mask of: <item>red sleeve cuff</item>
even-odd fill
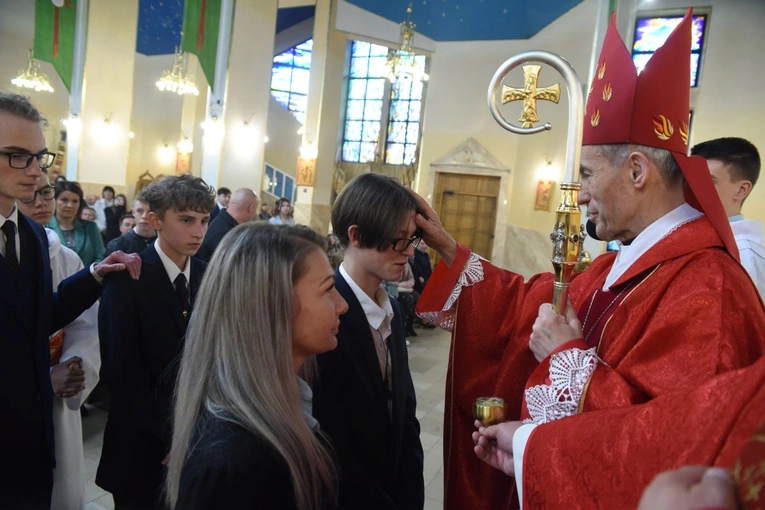
[[[583,338],[578,338],[569,341],[560,346],[554,350],[548,355],[547,360],[553,355],[565,350],[576,348],[583,350],[589,349],[589,346],[585,342]]]

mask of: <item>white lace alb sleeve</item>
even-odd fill
[[[455,320],[456,308],[456,304],[461,292],[462,288],[474,285],[484,279],[483,267],[481,261],[481,257],[474,253],[471,253],[460,274],[455,285],[445,303],[441,311],[425,312],[418,314],[423,320],[449,331],[453,331]]]
[[[580,400],[585,386],[600,361],[593,348],[586,350],[571,348],[552,355],[550,361],[549,377],[551,381],[551,385],[539,385],[526,389],[525,396],[528,410],[531,418],[523,421],[526,423],[541,424],[577,414]]]

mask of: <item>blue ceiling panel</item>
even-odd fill
[[[173,54],[176,46],[180,46],[183,20],[183,0],[140,0],[139,7],[137,43],[136,52],[148,55]]]
[[[315,16],[315,6],[302,6],[304,7],[284,8],[278,9],[276,25],[276,33],[279,33],[297,24]]]
[[[528,39],[572,8],[584,0],[414,0],[412,18],[417,25],[417,32],[437,41],[503,40],[510,39]],[[395,22],[400,22],[406,19],[406,10],[410,0],[347,0],[357,6]]]

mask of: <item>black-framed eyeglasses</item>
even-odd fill
[[[36,154],[31,154],[27,152],[14,152],[0,151],[0,154],[8,157],[10,167],[17,169],[25,169],[29,167],[34,159],[37,159],[40,168],[45,169],[50,168],[54,163],[56,155],[53,153],[47,151]]]
[[[391,239],[391,243],[394,251],[402,253],[408,249],[411,244],[415,248],[418,246],[422,239],[421,235],[416,234],[410,238],[397,238]]]
[[[36,191],[31,200],[25,200],[19,199],[19,201],[26,204],[33,203],[36,199],[37,195],[41,196],[44,200],[49,201],[53,199],[55,195],[55,188],[49,185]]]

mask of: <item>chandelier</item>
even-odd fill
[[[28,88],[33,89],[38,92],[42,91],[49,92],[54,92],[54,90],[50,84],[46,75],[41,72],[37,60],[33,58],[31,49],[29,52],[29,60],[26,68],[20,72],[18,76],[12,79],[11,82],[14,86],[21,88]]]
[[[391,83],[395,84],[403,80],[427,81],[429,77],[425,70],[424,63],[418,62],[412,46],[415,33],[416,24],[411,21],[412,3],[411,2],[407,8],[407,19],[400,24],[401,30],[401,37],[400,48],[390,51],[386,65],[388,72],[388,77]]]
[[[157,88],[161,91],[166,91],[175,93],[182,96],[188,94],[199,95],[199,91],[192,79],[187,74],[187,57],[177,46],[173,65],[171,69],[164,72],[161,77],[156,83]]]

